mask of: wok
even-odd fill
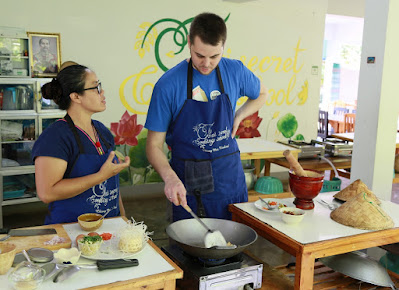
[[[193,219],[187,219],[178,221],[171,224],[166,228],[166,232],[170,238],[176,242],[185,252],[193,256],[208,259],[219,259],[228,258],[236,255],[243,251],[247,247],[256,241],[257,237],[257,233],[251,228],[243,224],[242,224],[228,220],[208,218],[203,218],[202,221],[212,230],[219,230],[228,242],[229,242],[237,247],[226,249],[219,249],[214,247],[210,248],[206,248],[204,244],[204,238],[206,231],[199,222]]]

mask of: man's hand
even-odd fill
[[[165,184],[164,191],[167,198],[177,206],[181,205],[185,206],[187,205],[186,194],[186,190],[183,184],[179,178],[175,175],[175,176],[165,179]]]

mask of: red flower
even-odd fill
[[[247,117],[240,122],[239,127],[236,133],[236,135],[240,137],[241,138],[248,138],[259,137],[261,136],[258,130],[257,129],[259,126],[262,120],[262,118],[258,117],[258,112],[255,112],[255,113]]]
[[[137,124],[137,114],[130,116],[127,110],[122,116],[121,120],[117,123],[111,123],[110,131],[115,135],[114,139],[116,145],[121,145],[126,144],[132,146],[136,146],[138,143],[137,136],[141,131],[143,129],[143,125]]]

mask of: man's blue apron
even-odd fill
[[[205,102],[196,101],[192,99],[192,81],[193,69],[191,59],[188,65],[187,86],[187,98],[175,121],[171,125],[170,138],[172,154],[171,163],[172,167],[184,184],[187,190],[187,197],[188,205],[200,216],[211,218],[231,219],[231,214],[228,210],[229,204],[247,201],[248,197],[244,174],[240,158],[240,154],[236,140],[230,136],[233,125],[234,113],[228,96],[225,92],[219,68],[217,66],[216,71],[219,82],[221,93],[216,99]],[[173,206],[173,221],[192,217],[180,206]]]
[[[112,209],[106,217],[111,217],[120,215],[119,204],[119,175],[116,175],[76,196],[68,199],[51,202],[49,205],[49,213],[46,217],[45,224],[76,222],[78,216],[84,213],[97,213],[102,214],[106,213],[107,209]],[[65,173],[64,178],[75,178],[84,176],[98,172],[108,157],[112,149],[109,143],[101,136],[100,132],[96,129],[97,133],[104,144],[106,148],[106,152],[102,155],[96,154],[86,154],[76,128],[71,118],[67,114],[64,119],[66,120],[75,137],[75,139],[78,144],[80,152],[70,171]]]

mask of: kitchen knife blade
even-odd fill
[[[44,235],[57,234],[56,230],[53,228],[48,228],[46,229],[10,229],[12,230],[6,229],[0,229],[0,234],[7,234],[7,236],[3,238],[0,239],[0,241],[3,241],[7,239],[12,236],[31,236]]]

